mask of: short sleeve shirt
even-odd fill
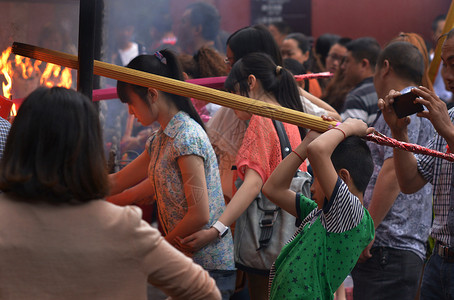
[[[361,119],[370,126],[375,120],[377,115],[378,109],[378,97],[376,93],[372,77],[370,77],[365,79],[360,83],[352,90],[347,94],[343,110],[341,114],[342,119],[352,118]]]
[[[374,247],[388,247],[401,250],[408,250],[413,252],[418,255],[423,260],[426,252],[425,244],[429,235],[432,219],[432,185],[428,184],[414,194],[407,194],[399,193],[388,213],[376,230]],[[364,196],[364,203],[365,207],[369,207],[373,194],[375,185],[384,162],[386,160],[393,157],[393,148],[377,144],[372,142],[368,142],[374,163],[374,170]],[[426,145],[433,136],[434,132],[432,124],[426,119],[412,115],[408,130],[409,142],[421,145]],[[386,136],[391,136],[391,131],[384,119],[381,113],[374,126],[375,129]]]
[[[238,169],[239,177],[243,180],[247,168],[253,169],[261,176],[263,183],[268,179],[272,172],[282,160],[282,156],[279,139],[273,123],[270,119],[255,115],[252,115],[249,125],[244,136],[242,144],[238,152],[236,160],[236,165]],[[300,134],[297,126],[285,123],[283,123],[292,149],[295,149],[301,142]],[[304,162],[299,169],[306,172],[306,166]]]
[[[454,163],[444,159],[426,155],[417,155],[418,170],[425,179],[433,185],[433,208],[434,218],[431,230],[431,236],[446,245],[454,246],[454,202],[453,167]],[[428,143],[427,148],[442,152],[446,152],[447,141],[441,136],[435,133],[435,137]],[[454,123],[454,110],[453,108],[448,111],[452,123]]]
[[[374,227],[372,219],[357,197],[350,193],[347,186],[342,180],[338,179],[330,200],[321,211],[315,202],[301,195],[297,194],[296,205],[298,214],[303,221],[296,233],[284,247],[275,262],[271,270],[270,277],[271,286],[270,291],[270,299],[333,299],[333,294],[356,264],[358,258],[362,251],[374,237]]]
[[[222,215],[225,205],[220,180],[218,166],[215,154],[207,136],[202,127],[184,112],[179,111],[170,121],[164,130],[160,129],[147,140],[146,148],[149,152],[150,160],[148,175],[155,193],[159,217],[165,234],[173,230],[189,210],[185,195],[181,172],[177,161],[179,157],[187,155],[196,155],[203,159],[208,194],[210,219],[204,228],[208,228]],[[194,254],[194,261],[209,270],[234,270],[233,253],[233,242],[230,230],[226,236],[209,244]]]
[[[0,117],[0,158],[2,157],[4,149],[6,142],[7,137],[11,126],[9,122],[6,120]]]

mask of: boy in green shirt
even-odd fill
[[[333,299],[333,294],[356,264],[358,258],[362,251],[374,237],[374,225],[371,217],[362,204],[363,195],[374,168],[369,148],[364,141],[358,138],[372,131],[362,120],[348,119],[343,123],[322,134],[310,131],[300,145],[279,164],[263,187],[263,193],[274,203],[303,221],[296,233],[284,247],[272,267],[270,275],[270,299]],[[291,181],[298,167],[307,156],[314,172],[314,181],[311,187],[313,201],[289,189]]]

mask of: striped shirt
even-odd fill
[[[418,166],[418,170],[425,180],[433,184],[433,200],[434,218],[431,230],[431,236],[446,245],[450,246],[454,246],[454,192],[453,163],[443,159],[430,156],[420,155],[416,155]],[[429,143],[427,147],[442,152],[446,152],[447,141],[437,133],[434,138]],[[448,111],[452,123],[454,123],[454,108]]]
[[[4,149],[6,142],[7,137],[11,126],[9,122],[6,120],[0,117],[0,158],[2,157]]]
[[[298,194],[296,198],[297,214],[304,220],[295,234],[284,247],[272,267],[270,273],[270,299],[301,299],[332,299],[335,291],[355,265],[358,258],[362,251],[374,237],[374,227],[372,219],[361,203],[359,199],[350,192],[346,184],[339,178],[332,194],[330,201],[326,203],[322,210],[318,209],[315,202],[303,196]]]
[[[361,82],[352,90],[347,94],[345,102],[341,116],[343,120],[350,118],[354,118],[362,120],[370,126],[372,125],[376,118],[378,110],[378,97],[376,93],[373,81],[373,76],[365,79]]]

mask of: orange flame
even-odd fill
[[[10,114],[10,116],[15,117],[17,114],[16,104],[14,103],[12,106]]]
[[[72,84],[72,77],[70,69],[65,68],[61,72],[61,66],[49,63],[47,63],[46,67],[42,75],[40,80],[40,84],[49,87],[56,86],[70,88]]]
[[[3,96],[7,98],[11,98],[11,91],[14,86],[13,79],[17,79],[30,80],[34,78],[39,80],[39,84],[42,86],[51,87],[55,86],[71,88],[72,82],[72,78],[71,69],[67,68],[62,69],[60,66],[49,63],[47,63],[43,72],[39,67],[41,66],[42,62],[37,60],[33,62],[30,58],[27,58],[16,55],[14,57],[10,57],[12,48],[8,47],[1,55],[0,62],[0,82],[2,75],[4,78],[4,82],[2,82],[2,88]],[[16,105],[12,106],[11,115],[15,116],[16,112]],[[35,84],[35,81],[26,81],[30,84]]]
[[[0,61],[0,70],[5,78],[5,79],[7,83],[2,82],[2,86],[3,96],[7,98],[10,98],[11,94],[12,82],[10,74],[11,74],[11,62],[7,61],[11,53],[11,47],[9,47],[2,53]]]

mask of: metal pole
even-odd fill
[[[95,43],[95,35],[96,13],[96,9],[98,0],[80,0],[79,30],[79,44],[78,49],[79,65],[77,81],[77,90],[82,93],[91,99],[92,99],[93,83],[93,67]]]

